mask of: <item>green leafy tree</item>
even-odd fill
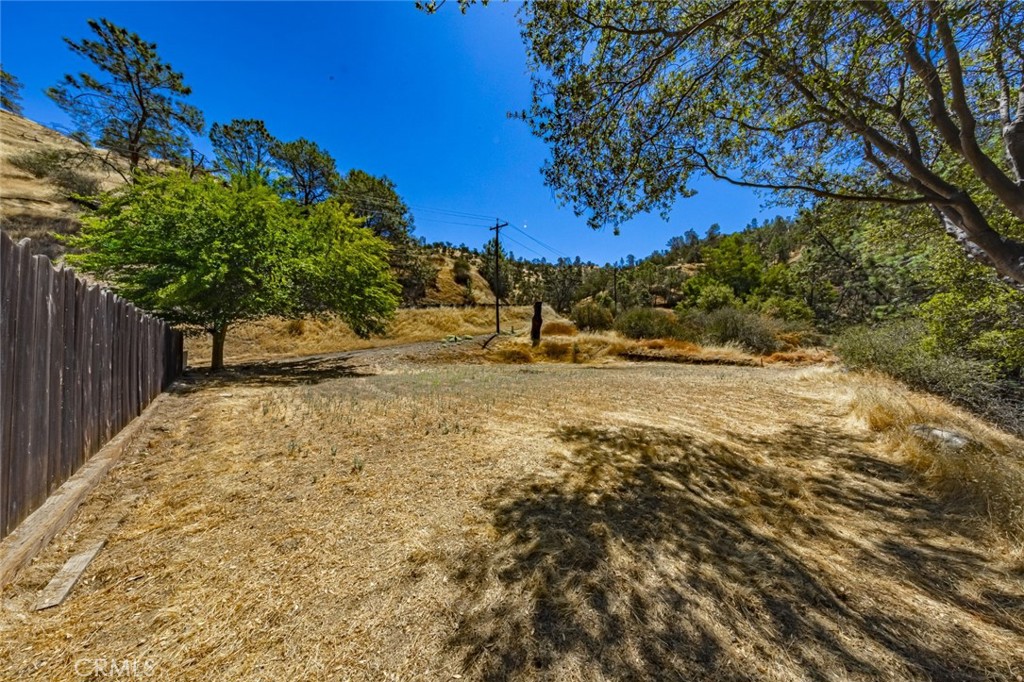
[[[22,115],[21,98],[21,91],[22,85],[19,79],[14,76],[0,67],[0,107],[10,112],[18,115]]]
[[[386,245],[360,226],[359,220],[332,201],[303,216],[262,182],[239,182],[230,187],[210,176],[195,181],[182,172],[165,177],[139,176],[136,183],[118,195],[106,195],[94,215],[84,218],[81,232],[67,240],[74,252],[66,256],[69,263],[110,283],[115,291],[141,307],[174,322],[204,329],[213,338],[212,370],[223,368],[224,339],[231,324],[272,315],[294,317],[306,314],[337,313],[361,335],[379,329],[397,305],[393,281],[386,265]]]
[[[395,183],[385,176],[378,177],[357,169],[353,169],[338,180],[331,194],[350,206],[353,212],[365,220],[365,226],[391,245],[390,264],[402,288],[403,304],[414,305],[425,296],[428,288],[436,280],[437,268],[430,262],[428,252],[411,236],[414,229],[412,212],[398,193]]]
[[[211,127],[209,137],[220,168],[228,175],[240,175],[255,174],[265,180],[269,179],[274,162],[272,151],[278,142],[268,131],[263,121],[255,119],[235,119],[226,124],[214,123]]]
[[[601,3],[573,0],[564,2],[533,2],[523,8],[524,33],[534,74],[534,102],[523,115],[553,150],[544,175],[559,197],[589,214],[591,225],[618,224],[641,211],[670,209],[678,197],[689,196],[691,179],[706,175],[736,184],[784,193],[892,205],[929,205],[936,218],[933,229],[950,233],[965,251],[1019,286],[1024,285],[1024,236],[1003,229],[995,214],[1006,211],[1020,225],[1024,218],[1024,72],[1020,67],[1024,30],[1024,5],[1017,0],[972,4],[938,0],[923,2],[778,3],[689,0],[683,2]]]
[[[478,270],[490,286],[496,297],[503,301],[507,301],[512,291],[511,269],[507,265],[509,259],[505,248],[501,247],[499,252],[500,266],[495,263],[495,240],[490,240],[485,245]]]
[[[284,196],[295,200],[302,206],[309,206],[327,199],[337,184],[339,177],[337,172],[335,159],[325,150],[315,143],[303,138],[291,142],[277,143],[272,149],[272,155],[281,176],[278,180],[281,191]]]
[[[365,226],[369,228],[378,236],[395,245],[399,244],[409,239],[413,230],[413,219],[410,209],[398,193],[395,183],[385,176],[378,177],[361,170],[352,169],[344,176],[339,178],[331,194],[350,205],[355,214],[365,218]]]
[[[704,250],[705,272],[710,278],[730,286],[738,297],[744,298],[759,286],[764,269],[764,263],[756,248],[742,239],[737,233],[720,238],[716,245]]]
[[[156,51],[157,46],[105,19],[88,21],[96,39],[84,39],[79,42],[64,38],[73,53],[91,62],[97,73],[66,74],[61,83],[46,92],[71,118],[76,128],[73,137],[86,145],[95,145],[112,153],[102,159],[129,182],[136,170],[153,160],[184,161],[192,135],[202,133],[203,117],[199,110],[182,99],[192,93],[185,84],[183,75],[161,60]]]

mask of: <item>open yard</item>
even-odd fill
[[[331,359],[255,367],[210,380],[194,378],[175,393],[75,519],[4,594],[0,625],[0,678],[14,680],[82,679],[83,660],[147,661],[153,680],[442,680],[446,679],[871,680],[1019,680],[1024,673],[1024,561],[1020,552],[962,508],[943,500],[850,410],[859,377],[830,368],[698,366],[610,361],[595,365],[443,363],[421,346],[356,352]],[[110,538],[63,606],[31,612],[37,593],[69,556],[103,535]]]

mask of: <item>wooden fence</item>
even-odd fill
[[[161,320],[144,313],[111,292],[77,278],[71,270],[54,268],[46,256],[32,256],[26,243],[16,244],[0,231],[0,538],[6,536],[94,453],[143,410],[182,370],[182,336]]]

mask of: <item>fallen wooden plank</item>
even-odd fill
[[[95,543],[89,549],[71,557],[42,591],[34,608],[37,611],[57,606],[63,602],[93,559],[105,545],[106,538]]]
[[[167,394],[162,394],[155,399],[140,417],[134,420],[105,445],[34,512],[0,543],[0,589],[6,587],[18,572],[34,558],[43,547],[70,522],[78,508],[88,495],[102,480],[167,398]]]

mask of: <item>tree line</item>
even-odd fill
[[[413,216],[390,179],[353,168],[343,175],[329,152],[308,138],[284,141],[272,135],[263,121],[243,117],[209,126],[212,160],[192,148],[193,137],[205,131],[204,114],[187,100],[192,92],[183,75],[159,56],[156,44],[106,19],[88,21],[92,36],[80,40],[64,39],[70,51],[87,62],[88,69],[66,76],[46,93],[72,119],[71,138],[81,145],[76,152],[41,152],[19,162],[41,175],[64,178],[79,168],[103,167],[123,177],[124,188],[99,196],[95,183],[61,183],[72,197],[92,208],[79,234],[67,238],[69,263],[106,281],[125,298],[176,323],[210,333],[213,341],[213,370],[222,367],[224,342],[230,324],[267,315],[339,314],[359,335],[380,331],[399,303],[421,299],[436,273],[414,232]],[[20,80],[0,68],[0,106],[20,115]]]

